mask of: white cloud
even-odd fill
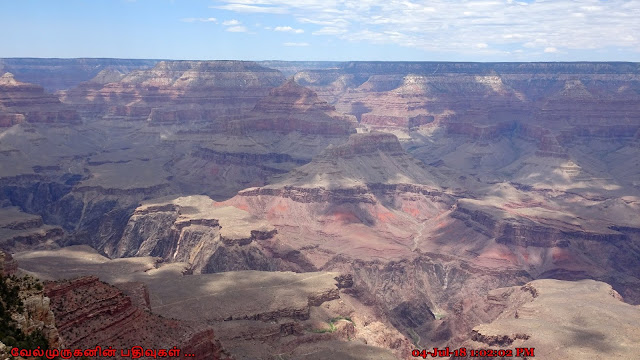
[[[235,19],[231,19],[233,20],[229,20],[223,21],[222,25],[227,26],[231,26],[240,25],[241,23],[241,22]]]
[[[197,22],[210,22],[217,23],[217,19],[212,17],[208,17],[210,18],[185,18],[181,19],[182,22],[186,22],[190,23]]]
[[[280,14],[284,14],[288,12],[285,8],[268,6],[258,6],[242,4],[234,3],[230,3],[232,4],[228,4],[220,6],[211,6],[211,8],[233,11],[244,13],[261,13]]]
[[[544,53],[554,53],[558,52],[558,49],[554,47],[547,47],[544,49]]]
[[[338,27],[324,27],[319,30],[312,33],[314,35],[338,35],[346,33],[347,31],[346,29]]]
[[[258,13],[287,14],[292,20],[309,25],[307,31],[315,35],[333,36],[344,40],[377,43],[389,43],[436,52],[472,53],[498,51],[513,52],[517,49],[524,49],[523,55],[562,50],[597,50],[613,47],[639,51],[640,43],[640,22],[637,15],[640,11],[640,0],[556,0],[550,1],[480,0],[451,1],[447,0],[219,0],[219,5],[212,7],[242,13]]]
[[[248,32],[248,29],[244,26],[231,26],[226,29],[226,31],[231,32]]]
[[[282,44],[284,45],[282,46],[293,47],[303,47],[310,46],[310,44],[305,42],[287,42]]]
[[[303,33],[304,33],[304,30],[302,29],[296,29],[289,26],[279,26],[275,27],[274,31],[281,32],[289,32],[298,34]]]

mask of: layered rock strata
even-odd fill
[[[257,102],[250,115],[246,119],[230,122],[228,128],[230,132],[245,134],[257,131],[269,131],[285,133],[296,131],[303,134],[342,135],[347,135],[354,132],[355,118],[343,115],[335,111],[335,107],[318,98],[316,92],[296,84],[292,79],[281,86],[270,90],[269,95]]]
[[[159,60],[127,59],[104,59],[95,58],[73,59],[65,59],[53,58],[49,59],[41,58],[5,58],[0,60],[0,69],[15,74],[18,80],[26,82],[40,85],[48,92],[52,92],[69,89],[76,86],[82,82],[88,81],[104,70],[115,71],[122,73],[127,73],[136,70],[144,69],[153,67]]]
[[[72,280],[46,283],[45,293],[51,300],[51,307],[55,314],[57,326],[66,345],[71,348],[94,348],[99,345],[105,350],[109,346],[116,350],[119,357],[121,349],[130,349],[134,346],[141,346],[145,349],[171,349],[175,346],[182,350],[179,358],[214,359],[226,358],[212,330],[197,324],[190,324],[153,315],[133,304],[132,300],[115,287],[99,281],[97,277],[88,276]]]
[[[43,88],[35,84],[25,83],[17,81],[11,73],[4,73],[0,78],[0,127],[10,127],[21,122],[40,123],[71,124],[77,124],[81,122],[79,115],[73,108],[63,105],[57,97],[51,94],[45,92]]]
[[[155,256],[173,262],[184,262],[190,264],[190,271],[197,273],[248,269],[265,270],[274,270],[279,267],[277,261],[264,254],[260,242],[274,237],[277,231],[266,222],[250,216],[248,212],[232,207],[222,207],[206,196],[188,196],[165,201],[150,201],[137,208],[128,222],[120,241],[116,244],[105,247],[105,252],[112,257]]]
[[[72,104],[88,117],[134,120],[147,120],[152,124],[172,124],[199,121],[211,121],[222,115],[234,115],[251,109],[260,98],[268,94],[269,89],[283,83],[284,77],[280,72],[262,67],[252,62],[232,61],[160,61],[152,69],[132,71],[120,78],[111,76],[102,76],[94,81],[86,82],[75,88],[66,92],[63,101]],[[118,80],[113,82],[104,83],[104,81]]]
[[[31,249],[44,246],[56,247],[56,241],[60,240],[64,234],[61,227],[49,225],[45,225],[41,217],[37,215],[27,214],[14,207],[0,208],[0,248],[7,250],[23,249],[27,248]]]

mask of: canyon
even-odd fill
[[[600,354],[584,338],[590,336],[616,350],[618,359],[638,351],[626,344],[639,333],[631,321],[640,315],[640,67],[638,63],[271,62],[84,59],[1,59],[0,64],[0,249],[8,253],[5,268],[45,281],[43,293],[51,303],[59,336],[64,346],[179,346],[200,358],[269,359],[409,359],[413,349],[465,346],[470,349],[536,347],[536,356],[558,359]],[[578,306],[591,314],[576,318],[569,315]],[[620,330],[610,337],[599,325]],[[566,352],[551,351],[563,345]]]

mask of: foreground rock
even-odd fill
[[[66,281],[50,282],[46,284],[45,293],[51,300],[51,307],[54,311],[57,327],[66,346],[70,348],[92,349],[99,345],[104,349],[111,347],[116,350],[116,357],[120,357],[122,349],[130,349],[134,346],[141,346],[145,349],[160,349],[171,350],[174,346],[181,350],[179,358],[212,359],[228,358],[223,352],[211,329],[201,325],[172,320],[148,313],[145,308],[135,305],[130,298],[114,287],[99,281],[97,277],[88,276]]]
[[[499,289],[489,292],[487,307],[499,314],[492,322],[474,327],[471,340],[463,344],[469,349],[496,349],[535,348],[535,357],[547,359],[576,359],[595,358],[634,359],[640,350],[640,345],[637,340],[640,336],[640,329],[636,326],[640,320],[640,307],[624,303],[618,293],[605,283],[588,280],[573,282],[554,280],[537,280],[520,287]]]
[[[0,359],[8,358],[12,348],[16,347],[20,349],[34,349],[38,347],[44,350],[51,348],[57,348],[64,345],[57,328],[49,299],[44,292],[42,284],[36,279],[30,276],[16,276],[17,264],[9,254],[0,250],[0,332],[2,336],[0,343]]]
[[[132,299],[124,298],[120,292],[92,278],[48,285],[53,300],[58,292],[67,293],[75,299],[76,312],[67,305],[57,308],[62,317],[61,332],[79,341],[108,335],[112,331],[88,331],[96,323],[89,317],[85,319],[84,335],[73,335],[72,327],[64,325],[91,309],[81,304],[93,304],[103,315],[108,308],[117,316],[105,320],[107,324],[119,317],[129,318],[128,313],[145,317],[131,303],[144,304],[154,313],[165,317],[213,327],[224,348],[238,359],[271,359],[274,354],[302,358],[318,353],[319,349],[332,347],[335,351],[359,359],[371,358],[366,354],[383,359],[398,357],[407,358],[410,353],[410,343],[389,324],[380,313],[346,293],[352,286],[351,278],[330,272],[305,273],[244,271],[213,274],[185,275],[186,264],[175,263],[157,267],[154,258],[132,258],[109,260],[87,247],[70,247],[53,251],[41,251],[16,254],[23,270],[46,279],[58,279],[95,274],[101,279],[123,288]],[[141,283],[148,289],[148,305],[145,300],[145,289],[133,284]],[[101,295],[96,298],[88,292],[90,287],[96,287],[91,293]],[[146,337],[159,336],[155,331]],[[163,326],[168,320],[157,322]],[[153,331],[160,329],[149,325]],[[164,332],[172,333],[171,327]]]

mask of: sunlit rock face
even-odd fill
[[[62,100],[76,106],[84,116],[98,118],[134,120],[147,120],[152,124],[170,124],[199,121],[212,121],[221,116],[238,115],[253,108],[259,99],[267,95],[271,88],[281,85],[284,81],[284,76],[278,71],[262,67],[253,62],[235,61],[161,61],[151,69],[133,71],[124,75],[99,73],[98,77],[66,92]]]
[[[76,111],[70,107],[63,105],[56,96],[45,92],[43,88],[34,84],[26,83],[15,80],[13,74],[6,72],[0,78],[0,127],[10,127],[21,122],[40,123],[71,124],[77,124],[81,121]]]

